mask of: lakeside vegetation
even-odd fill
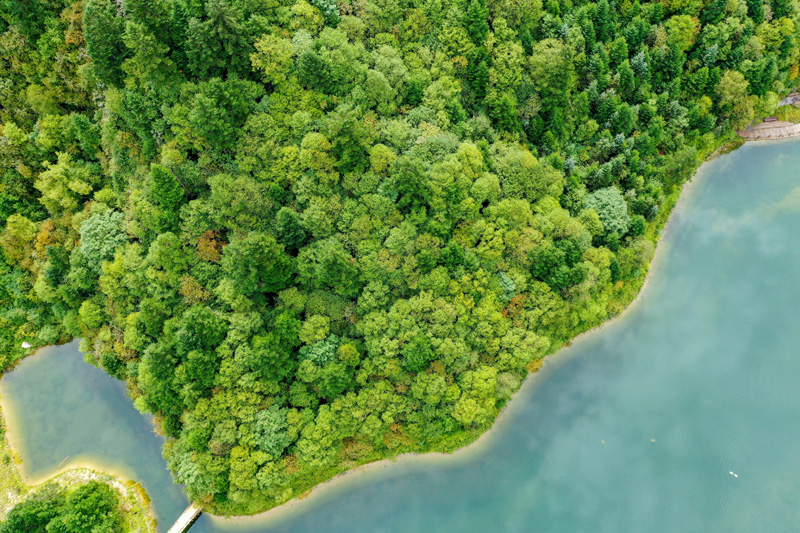
[[[477,439],[540,359],[578,334],[619,313],[640,289],[659,234],[683,184],[700,162],[757,115],[772,111],[798,77],[798,7],[793,0],[689,0],[594,2],[563,0],[367,0],[93,0],[79,1],[0,2],[0,244],[5,262],[0,268],[0,366],[7,367],[27,353],[21,343],[41,346],[80,337],[93,362],[127,383],[138,408],[154,413],[168,439],[164,452],[175,477],[205,508],[220,514],[251,514],[274,506],[353,466],[407,452],[450,451]]]
[[[49,485],[29,495],[24,502],[17,505],[9,512],[5,521],[0,523],[0,530],[4,533],[26,533],[43,532],[84,533],[88,531],[95,533],[113,533],[123,531],[123,514],[119,507],[119,496],[109,485],[95,481],[91,481],[70,491],[65,490],[57,485]]]
[[[133,482],[124,484],[111,476],[85,468],[70,469],[36,485],[28,485],[22,480],[17,465],[17,460],[7,438],[5,424],[0,411],[0,533],[24,533],[45,532],[82,533],[87,531],[106,532],[155,532],[155,522],[143,489]]]

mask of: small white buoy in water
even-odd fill
[[[738,475],[731,471],[729,471],[729,474],[734,476],[734,477],[738,478]]]
[[[31,346],[27,341],[23,341],[21,345],[21,347],[26,349],[31,348]]]

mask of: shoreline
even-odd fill
[[[638,307],[647,292],[652,289],[653,278],[658,275],[670,247],[665,241],[675,219],[692,199],[697,187],[704,181],[706,167],[718,157],[754,141],[728,141],[724,142],[702,162],[672,195],[677,197],[662,227],[655,231],[655,252],[636,295],[618,314],[579,334],[542,359],[541,368],[525,377],[519,388],[509,399],[500,411],[490,427],[470,443],[451,452],[411,452],[361,465],[341,473],[313,487],[306,492],[268,510],[257,514],[225,516],[203,512],[215,525],[267,526],[311,509],[310,504],[333,494],[335,489],[377,480],[374,476],[384,475],[389,477],[405,473],[390,466],[395,465],[404,467],[431,464],[456,464],[473,458],[488,449],[505,425],[513,421],[523,398],[534,393],[546,378],[568,361],[575,352],[565,349],[591,340],[591,336],[606,327],[616,327]],[[16,471],[30,492],[33,488],[57,477],[66,477],[69,473],[84,470],[91,474],[112,477],[116,483],[123,487],[133,484],[143,493],[144,488],[122,469],[85,456],[68,457],[51,472],[35,477],[26,472],[17,450],[24,449],[14,442],[8,421],[16,419],[16,410],[0,396],[0,422],[6,429],[4,437]],[[798,137],[786,137],[772,141],[794,142]],[[148,503],[149,519],[154,520],[153,510]]]
[[[550,354],[545,356],[539,369],[525,378],[517,391],[510,397],[489,428],[474,441],[450,453],[439,452],[405,453],[391,459],[385,459],[362,465],[337,475],[315,486],[304,494],[263,512],[251,515],[224,516],[203,512],[216,525],[268,526],[279,520],[297,516],[308,505],[329,495],[336,489],[371,481],[369,475],[377,476],[379,471],[387,470],[394,465],[411,466],[423,464],[457,464],[478,455],[494,442],[503,426],[511,422],[522,398],[535,392],[544,379],[569,360],[572,355],[570,348],[579,343],[584,343],[604,328],[616,326],[639,306],[645,295],[652,287],[653,279],[659,272],[669,248],[664,242],[676,216],[686,207],[697,187],[704,180],[706,167],[719,157],[736,150],[750,142],[729,141],[722,144],[697,167],[692,174],[680,187],[678,198],[661,230],[657,233],[656,248],[642,283],[633,300],[618,314],[579,334]],[[792,141],[798,138],[773,139]],[[394,472],[385,472],[389,477]]]

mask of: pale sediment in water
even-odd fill
[[[148,523],[155,517],[164,523],[169,522],[186,506],[187,501],[179,485],[174,485],[162,456],[163,437],[156,437],[152,419],[135,410],[121,383],[108,376],[105,372],[86,363],[75,342],[66,345],[46,347],[21,362],[3,376],[0,386],[0,405],[4,409],[7,429],[4,436],[7,454],[15,459],[14,474],[22,485],[28,486],[51,482],[56,478],[76,481],[100,478],[118,488],[124,486],[149,513]],[[137,526],[137,530],[148,531],[154,529]]]
[[[647,286],[646,303],[594,335],[583,336],[545,368],[560,367],[538,383],[532,396],[514,399],[514,422],[504,427],[488,451],[467,464],[391,469],[392,476],[369,476],[369,482],[316,501],[296,517],[238,526],[208,521],[200,524],[200,531],[348,532],[353,531],[670,531],[794,531],[800,515],[795,499],[800,492],[800,460],[795,452],[800,426],[796,422],[798,360],[796,353],[800,332],[794,327],[800,310],[793,268],[800,262],[800,238],[795,230],[800,220],[796,169],[800,163],[800,143],[750,144],[697,174],[674,213]]]

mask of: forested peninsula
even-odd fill
[[[217,514],[247,514],[269,509],[354,466],[408,452],[451,451],[483,433],[530,370],[569,339],[619,313],[640,288],[660,231],[683,183],[703,159],[754,117],[771,111],[794,86],[798,72],[798,6],[795,0],[176,0],[0,0],[0,367],[8,368],[34,348],[79,337],[92,362],[126,383],[137,408],[154,414],[167,439],[164,452],[176,480],[186,485],[190,498]]]

